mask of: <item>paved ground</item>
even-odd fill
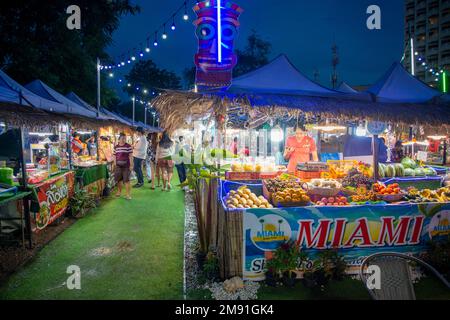
[[[39,253],[34,261],[11,277],[7,283],[0,289],[0,299],[182,299],[183,267],[184,193],[176,187],[170,192],[163,192],[159,189],[153,191],[146,185],[140,189],[133,189],[133,200],[111,198],[103,201],[101,206],[66,230]],[[81,290],[69,290],[65,284],[68,276],[66,270],[69,265],[78,265],[81,270]]]

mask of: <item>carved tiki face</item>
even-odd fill
[[[196,34],[199,42],[197,54],[195,56],[195,64],[197,68],[196,75],[196,83],[198,88],[209,89],[219,87],[226,87],[231,84],[232,74],[232,69],[236,65],[237,59],[233,51],[234,40],[236,36],[239,25],[238,19],[243,10],[237,5],[225,0],[207,0],[198,3],[193,9],[197,16],[197,20],[193,21],[196,28]],[[219,33],[221,30],[221,52],[219,52]],[[220,3],[220,18],[217,7],[219,1]],[[218,23],[219,19],[221,22],[219,27]]]

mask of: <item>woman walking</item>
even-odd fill
[[[171,184],[170,184],[173,173],[174,162],[171,158],[174,153],[174,142],[170,138],[167,132],[163,132],[161,139],[158,144],[156,154],[157,164],[161,171],[162,178],[163,180],[163,184],[162,191],[171,191]]]
[[[126,192],[126,199],[131,201],[131,195],[130,174],[132,169],[133,150],[132,146],[126,143],[126,136],[124,133],[120,133],[118,144],[116,145],[114,149],[115,179],[117,183],[117,188],[116,197],[120,197],[122,192],[122,184],[125,184]]]
[[[159,179],[158,180],[158,187],[160,183],[160,178],[159,169],[157,168],[156,159],[156,154],[157,142],[156,138],[157,134],[155,133],[149,133],[147,136],[148,143],[146,163],[147,169],[147,174],[149,179],[151,183],[151,189],[155,191],[155,178]]]

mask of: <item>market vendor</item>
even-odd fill
[[[83,151],[86,147],[86,145],[81,141],[80,136],[81,135],[76,132],[73,135],[72,144],[71,142],[72,150],[72,151],[74,154],[81,155]]]
[[[318,161],[318,156],[317,151],[316,144],[313,138],[309,137],[306,133],[304,127],[298,125],[295,129],[295,135],[287,138],[286,143],[284,154],[284,158],[289,161],[288,166],[288,172],[295,173],[298,163],[302,163],[311,161]]]

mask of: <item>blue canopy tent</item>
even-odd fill
[[[66,111],[63,113],[69,114],[76,115],[88,118],[96,118],[96,112],[87,109],[68,99],[64,96],[53,89],[40,80],[35,80],[24,86],[34,93],[48,100],[56,102],[61,104],[66,107]]]
[[[97,113],[97,109],[90,105],[73,92],[68,93],[65,97],[90,111]],[[108,114],[104,112],[103,108],[100,108],[99,116],[98,118],[102,120],[112,120],[120,122],[124,124],[126,124],[118,118]]]
[[[67,113],[67,107],[60,103],[56,101],[48,99],[34,93],[21,85],[7,75],[7,74],[0,70],[0,87],[9,90],[15,91],[19,96],[19,104],[26,106],[32,106],[38,109],[58,113]]]
[[[400,63],[396,62],[389,69],[384,76],[373,85],[367,91],[375,96],[377,101],[391,103],[424,103],[432,101],[433,99],[442,95],[440,92],[432,88],[410,74]]]
[[[345,82],[341,82],[341,83],[336,90],[343,93],[358,93],[358,91],[354,89]]]
[[[283,94],[332,96],[339,95],[339,92],[326,88],[310,80],[305,76],[291,63],[286,55],[282,54],[266,65],[246,74],[234,79],[232,85],[225,91],[228,93],[256,93],[279,94]]]

